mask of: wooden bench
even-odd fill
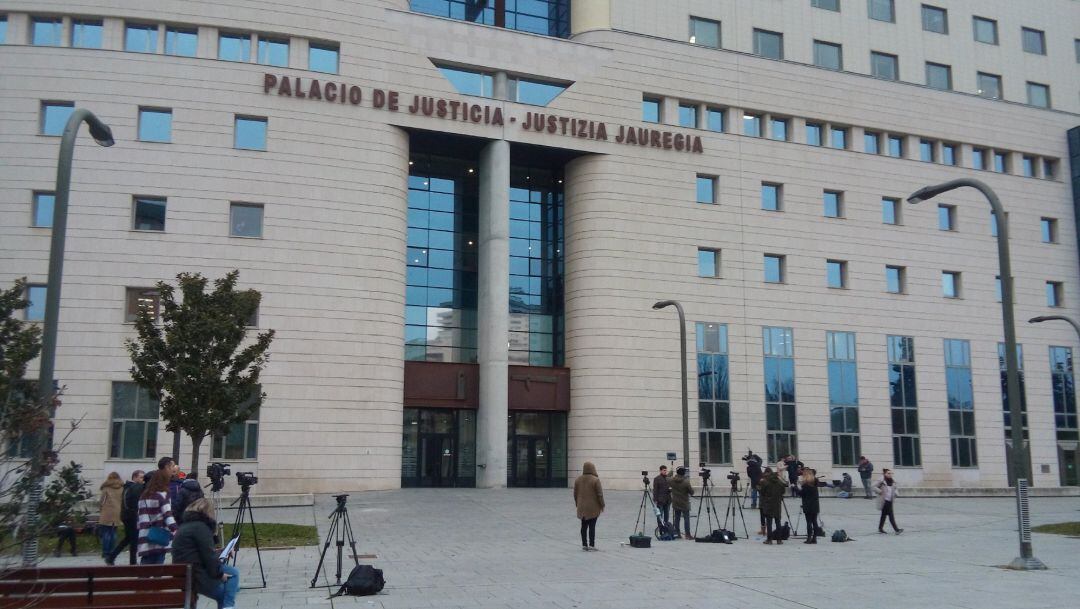
[[[46,609],[74,608],[113,609],[193,609],[195,596],[190,564],[171,564],[167,565],[63,567],[18,569],[0,575],[0,609],[13,609],[27,607]]]

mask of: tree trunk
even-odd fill
[[[192,448],[191,464],[188,473],[188,477],[194,478],[198,478],[199,474],[199,465],[200,447],[204,437],[200,436],[191,438]]]
[[[180,464],[181,435],[182,433],[178,430],[173,432],[173,436],[172,457],[175,463],[179,466]]]

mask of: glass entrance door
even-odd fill
[[[401,483],[403,487],[475,487],[475,410],[428,409],[404,408]]]
[[[1068,448],[1059,444],[1060,481],[1062,486],[1080,486],[1080,451],[1075,443]]]
[[[453,437],[448,434],[429,434],[421,433],[419,437],[421,485],[437,487],[452,486],[454,481],[455,461]]]
[[[527,487],[545,487],[550,485],[550,459],[547,437],[516,436],[513,457],[514,461],[512,470],[513,472],[512,485]]]

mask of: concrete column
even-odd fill
[[[480,372],[479,409],[477,416],[477,488],[501,488],[506,486],[507,466],[509,278],[509,228],[510,150],[507,140],[490,142],[480,153],[479,248],[478,339],[478,360]]]
[[[493,83],[493,90],[492,92],[494,99],[502,100],[517,101],[510,99],[509,92],[508,77],[507,73],[503,71],[499,71],[494,74]],[[508,204],[508,197],[507,199],[507,206]]]

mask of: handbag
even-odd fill
[[[153,526],[148,529],[147,540],[152,544],[160,546],[168,546],[172,540],[172,535],[166,528],[159,526]]]

